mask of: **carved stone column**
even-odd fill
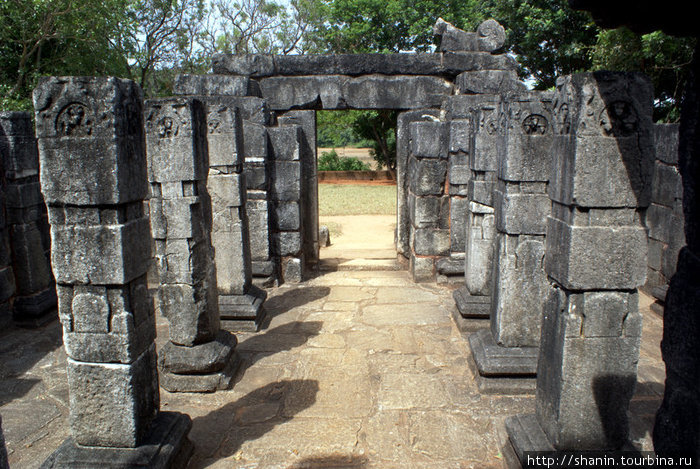
[[[186,461],[192,449],[186,437],[191,425],[189,417],[183,414],[159,412],[159,391],[156,364],[154,307],[148,293],[146,276],[151,256],[151,239],[149,221],[144,202],[148,192],[141,89],[131,81],[112,78],[43,78],[34,92],[34,102],[41,168],[41,189],[48,207],[52,241],[52,265],[57,284],[59,311],[68,363],[71,437],[45,462],[44,467],[106,466],[131,468],[137,460],[151,467],[167,467],[175,461]]]
[[[635,388],[641,329],[637,289],[645,280],[647,235],[643,220],[645,208],[650,204],[650,186],[654,155],[651,113],[652,89],[649,80],[638,74],[595,72],[559,79],[554,100],[556,130],[549,195],[552,201],[552,211],[547,224],[545,270],[555,285],[545,306],[537,374],[536,415],[510,417],[505,421],[511,444],[522,461],[523,451],[617,449],[627,442],[628,434],[627,409]]]
[[[209,169],[205,107],[202,102],[191,98],[168,98],[147,101],[145,107],[146,138],[148,158],[148,176],[151,188],[150,207],[153,234],[160,280],[158,289],[159,309],[170,325],[170,340],[160,351],[161,386],[171,391],[207,392],[227,388],[239,363],[235,348],[237,341],[233,334],[220,330],[220,323],[216,273],[211,237],[212,223],[212,202],[207,189],[207,177]],[[226,176],[216,174],[215,187],[221,186]]]

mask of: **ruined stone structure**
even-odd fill
[[[41,190],[47,203],[53,243],[51,261],[56,278],[64,345],[68,358],[71,437],[45,462],[45,467],[101,466],[107,463],[115,465],[141,460],[151,467],[164,467],[187,455],[191,447],[186,437],[191,425],[189,417],[181,414],[159,412],[159,394],[155,344],[155,316],[152,300],[148,294],[146,276],[151,257],[151,239],[148,215],[144,201],[148,193],[141,90],[131,81],[115,79],[50,78],[42,80],[33,94],[41,168]]]
[[[314,112],[319,109],[397,109],[397,253],[406,258],[414,281],[465,282],[454,294],[460,317],[490,317],[490,328],[471,336],[470,342],[481,376],[537,377],[537,415],[511,417],[506,427],[517,454],[530,450],[608,449],[621,447],[627,437],[626,409],[634,389],[641,327],[636,289],[645,282],[647,242],[670,240],[646,232],[650,203],[671,207],[665,176],[653,190],[654,146],[665,148],[667,129],[654,130],[651,121],[651,91],[647,80],[632,74],[595,73],[560,78],[556,94],[530,92],[516,79],[516,64],[506,55],[493,54],[504,42],[503,28],[489,20],[471,34],[439,21],[435,28],[443,43],[436,54],[269,56],[216,56],[212,75],[178,77],[173,98],[149,101],[143,114],[140,90],[131,82],[114,79],[53,78],[42,81],[35,94],[42,188],[52,227],[52,257],[69,366],[72,436],[46,464],[105,454],[94,448],[110,448],[109,457],[124,458],[150,447],[147,457],[166,459],[186,449],[187,418],[159,412],[155,348],[154,309],[145,289],[153,242],[158,263],[159,309],[170,322],[170,341],[160,352],[161,381],[166,389],[198,391],[226,388],[236,365],[235,338],[226,331],[258,330],[264,322],[264,285],[302,281],[318,260],[319,241]],[[683,249],[677,278],[688,279],[696,264],[690,248]],[[14,292],[0,282],[0,305],[11,304]],[[129,383],[118,396],[107,391],[116,380]],[[657,155],[657,174],[673,158]],[[150,226],[144,206],[150,181]],[[0,273],[12,270],[0,255]],[[661,221],[652,231],[670,229]]]
[[[646,237],[644,213],[650,202],[654,147],[651,114],[652,92],[650,82],[641,75],[604,72],[559,78],[554,103],[553,163],[549,187],[552,209],[547,221],[545,272],[554,284],[546,299],[537,373],[536,415],[511,417],[506,423],[510,440],[521,461],[525,451],[617,449],[627,442],[628,434],[627,409],[635,388],[641,328],[637,289],[644,281],[646,270]]]
[[[49,261],[50,251],[49,229],[46,208],[39,187],[39,158],[30,114],[22,112],[0,113],[0,149],[4,214],[0,230],[6,233],[10,245],[0,245],[0,266],[12,266],[12,270],[5,267],[0,275],[0,310],[7,310],[9,306],[8,300],[12,295],[12,313],[15,323],[26,326],[37,326],[55,319],[56,297],[55,287]],[[16,291],[11,292],[12,279]]]
[[[217,288],[217,275],[211,241],[212,221],[212,202],[207,189],[210,169],[205,105],[196,99],[167,98],[147,101],[145,107],[145,117],[150,201],[151,228],[155,244],[159,276],[158,303],[161,314],[168,319],[170,340],[159,352],[160,385],[170,391],[210,391],[227,388],[239,363],[235,348],[237,341],[233,334],[220,330],[219,299]],[[227,189],[237,190],[239,186],[233,173],[233,187],[227,187],[229,175],[214,174],[210,183],[219,193],[228,194]],[[231,227],[229,218],[222,223]]]

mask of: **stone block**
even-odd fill
[[[414,122],[409,125],[410,151],[413,157],[424,158],[447,158],[447,141],[449,128],[445,123],[437,122]]]
[[[214,96],[218,95],[231,96],[251,96],[255,95],[255,89],[252,82],[249,77],[243,76],[219,75],[201,75],[181,74],[176,76],[173,86],[173,94],[180,95],[199,95]]]
[[[73,440],[80,445],[87,446],[132,448],[141,444],[147,434],[149,426],[158,414],[159,398],[155,346],[153,345],[132,363],[120,364],[84,363],[68,358],[68,380],[70,387],[70,422]]]
[[[644,284],[646,269],[646,230],[641,226],[574,226],[549,216],[547,227],[546,255],[545,266],[546,272],[563,287],[573,290],[583,290],[634,289]]]
[[[468,165],[463,165],[451,164],[449,170],[449,181],[450,185],[468,185],[472,174],[471,170]]]
[[[649,230],[649,237],[665,243],[669,242],[671,238],[671,233],[672,219],[674,214],[671,208],[654,203],[652,203],[647,210],[646,215],[646,223]]]
[[[55,319],[56,315],[57,297],[54,284],[43,290],[28,295],[15,297],[13,304],[13,317],[18,325],[27,325],[30,327],[38,327]]]
[[[302,138],[302,131],[301,127],[294,125],[283,126],[270,128],[268,130],[270,142],[275,160],[280,161],[299,161],[300,157]]]
[[[583,207],[643,207],[649,204],[651,195],[652,161],[649,157],[650,153],[639,147],[636,137],[622,137],[618,138],[591,136],[576,138],[568,136],[555,136],[553,143],[554,164],[551,176],[549,193],[552,200],[568,205],[577,205]]]
[[[97,79],[81,77],[61,78],[42,78],[34,93],[34,99],[41,163],[42,192],[47,203],[86,205],[120,204],[143,199],[147,195],[145,149],[143,143],[143,130],[142,96],[138,85],[130,81],[113,78],[101,78]],[[61,174],[60,179],[52,176],[56,174]]]
[[[265,200],[260,200],[248,199],[246,207],[249,226],[251,253],[251,257],[253,261],[258,260],[268,260],[270,255],[269,240],[268,236],[269,231],[268,218],[268,202]]]
[[[472,123],[472,131],[476,131],[477,127],[482,124],[475,119],[480,116],[474,115],[481,107],[485,107],[487,110],[492,109],[498,109],[501,99],[500,95],[488,94],[479,94],[475,95],[454,95],[445,100],[443,108],[445,112],[445,118],[448,122],[457,119],[469,119]]]
[[[472,174],[468,184],[467,197],[476,203],[488,206],[493,206],[493,195],[495,187],[496,177],[496,173],[491,171],[486,172],[474,171]]]
[[[435,260],[431,257],[418,257],[412,255],[409,259],[409,270],[411,273],[413,281],[418,283],[429,282],[433,282],[435,279]]]
[[[657,160],[654,166],[654,170],[651,200],[654,203],[670,207],[673,207],[677,200],[682,198],[682,183],[680,174],[677,167],[669,165]]]
[[[153,304],[148,292],[145,275],[127,285],[119,286],[57,286],[59,315],[64,331],[64,343],[67,355],[72,359],[83,362],[106,363],[131,363],[149,347],[155,338],[155,320]]]
[[[297,161],[275,161],[272,165],[271,178],[272,182],[271,193],[272,200],[283,201],[300,201],[301,197],[301,164]]]
[[[245,176],[246,187],[248,190],[267,191],[269,187],[268,180],[268,168],[263,162],[262,164],[256,163],[245,163],[243,172]],[[250,192],[247,197],[251,197]]]
[[[151,236],[149,219],[145,217],[138,217],[119,223],[100,225],[88,225],[58,224],[52,220],[52,247],[51,258],[56,282],[64,284],[124,284],[146,273],[151,255]],[[50,211],[60,211],[58,207]]]
[[[436,263],[437,272],[448,277],[453,276],[463,276],[464,270],[464,257],[458,253],[451,253],[450,257],[444,258],[439,259]]]
[[[209,274],[210,265],[213,261],[213,255],[208,239],[193,240],[187,239],[168,238],[155,240],[155,255],[161,284],[196,284]]]
[[[471,151],[471,121],[468,119],[456,119],[449,122],[449,153],[456,153],[461,152],[467,154]]]
[[[215,256],[217,287],[220,294],[243,294],[249,286],[252,273],[251,266],[250,249],[246,226],[242,222],[229,227],[224,231],[214,230],[211,235]]]
[[[247,96],[249,97],[227,96],[200,96],[196,98],[205,103],[209,109],[215,110],[219,108],[233,109],[237,109],[243,122],[247,121],[255,124],[266,125],[270,125],[272,120],[270,111],[265,100],[259,97]]]
[[[490,295],[491,291],[494,253],[494,241],[496,236],[495,219],[492,209],[470,202],[466,229],[465,276],[465,282],[471,295]],[[491,209],[490,213],[484,209]]]
[[[540,339],[540,330],[545,300],[550,286],[544,268],[545,245],[543,236],[520,236],[505,234],[500,234],[496,243],[495,280],[491,316],[491,331],[496,342],[505,347],[538,347]]]
[[[450,202],[449,197],[443,196],[438,197],[430,196],[415,196],[411,194],[409,197],[409,204],[412,221],[413,226],[417,228],[425,228],[429,227],[446,229],[449,228]]]
[[[450,234],[449,230],[438,229],[434,228],[416,228],[414,232],[414,252],[418,255],[448,256],[450,251]]]
[[[547,133],[542,135],[538,134],[533,135],[518,133],[516,137],[512,137],[510,128],[503,146],[504,153],[499,159],[498,178],[507,181],[530,181],[547,182],[550,176],[552,161],[552,144],[551,127],[548,127]],[[530,121],[532,126],[539,125],[527,119],[545,119],[543,115],[531,114],[520,123],[521,127]],[[515,132],[522,132],[522,129],[515,129]]]
[[[158,291],[159,307],[162,315],[169,321],[169,336],[172,343],[185,346],[191,346],[213,340],[219,331],[219,312],[215,278],[212,271],[207,277],[197,284],[160,284]]]
[[[165,98],[145,101],[146,140],[148,155],[148,178],[150,182],[205,181],[210,167],[208,154],[206,113],[204,105],[201,101],[189,98]]]
[[[424,160],[409,159],[408,175],[410,192],[418,196],[425,196],[432,195],[439,196],[444,194],[447,170],[447,163],[445,160],[423,159]]]
[[[433,28],[433,33],[440,38],[440,50],[476,50],[490,52],[498,49],[504,45],[506,37],[505,30],[495,19],[489,19],[481,23],[478,27],[476,32],[466,32],[455,27],[449,23],[439,18]]]
[[[213,209],[215,212],[238,208],[244,206],[245,200],[245,185],[244,176],[237,173],[225,174],[210,170],[210,174],[207,180],[207,191],[211,199]]]
[[[553,446],[560,450],[617,449],[627,442],[629,432],[627,410],[635,387],[641,328],[641,318],[637,310],[636,295],[624,292],[596,292],[574,293],[557,288],[552,290],[545,308],[540,349],[547,353],[541,353],[537,371],[536,411],[537,419]]]
[[[284,282],[293,283],[299,283],[303,281],[303,263],[302,259],[294,257],[290,257],[282,260],[282,278]]]
[[[523,193],[521,185],[516,183],[512,184],[499,181],[493,194],[493,199],[496,216],[496,227],[501,232],[511,234],[523,234],[542,235],[546,234],[547,219],[551,211],[551,202],[548,196],[544,193]],[[546,186],[542,184],[542,192],[544,192]]]
[[[648,238],[648,266],[652,268],[657,271],[661,270],[663,256],[667,244],[652,238]]]
[[[679,161],[678,153],[679,131],[679,124],[656,124],[653,126],[654,130],[654,138],[656,153],[656,159],[664,163],[671,165],[677,165]]]
[[[451,252],[465,252],[466,244],[466,228],[468,217],[469,200],[467,198],[455,197],[450,197],[450,222]]]
[[[281,231],[297,231],[301,228],[300,213],[300,207],[298,202],[278,202],[275,209],[277,222],[277,228]]]
[[[276,243],[276,254],[280,256],[295,256],[300,254],[301,250],[301,236],[299,232],[294,231],[290,232],[281,232],[274,234],[274,236]]]
[[[215,102],[211,100],[206,103],[206,116],[208,133],[207,138],[209,161],[209,167],[228,167],[236,172],[240,172],[240,166],[244,161],[243,124],[240,109],[230,102]]]
[[[202,196],[191,196],[171,199],[164,199],[152,198],[149,202],[152,224],[152,234],[155,239],[190,239],[196,241],[203,239],[207,231],[206,225],[211,222],[204,210]]]
[[[20,209],[27,208],[43,204],[43,199],[40,190],[40,185],[38,181],[18,184],[7,184],[3,185],[5,196],[4,202],[6,207],[11,209],[15,208]]]
[[[2,131],[0,131],[0,157],[2,162],[5,178],[10,181],[38,175],[39,171],[39,159],[36,139],[30,134],[19,136],[14,136],[2,135]]]
[[[42,245],[41,234],[37,223],[12,226],[9,231],[13,257],[13,269],[16,281],[18,295],[25,296],[45,290],[53,284],[53,278],[50,264]]]
[[[0,111],[0,135],[4,137],[21,136],[31,136],[34,134],[34,130],[31,113],[22,111]]]
[[[469,71],[461,73],[455,79],[456,90],[457,94],[473,95],[484,94],[504,94],[512,92],[521,92],[526,90],[525,84],[519,81],[516,71],[510,70],[479,70],[477,71]]]
[[[268,157],[269,145],[268,133],[267,128],[263,125],[244,120],[243,123],[243,140],[244,154],[246,162],[250,159],[260,158],[262,161],[266,161]]]

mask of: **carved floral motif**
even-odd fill
[[[88,109],[84,104],[73,102],[64,107],[59,113],[56,120],[56,130],[59,135],[64,136],[71,136],[78,137],[91,135],[93,122],[89,115]]]

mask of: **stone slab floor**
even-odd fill
[[[264,331],[240,335],[239,349],[243,362],[231,390],[202,395],[161,393],[162,409],[186,412],[194,419],[190,436],[196,447],[189,468],[434,468],[503,467],[501,451],[505,436],[503,421],[508,415],[534,411],[533,397],[480,395],[473,379],[467,342],[451,320],[452,298],[448,287],[412,284],[407,272],[338,271],[324,274],[300,286],[284,286],[273,290],[266,305],[271,317]],[[12,468],[36,468],[68,436],[65,355],[61,349],[60,328],[56,322],[35,331],[12,328],[0,334],[0,408]],[[646,300],[644,338],[639,367],[639,385],[632,407],[632,438],[637,446],[650,450],[650,430],[663,388],[664,371],[658,349],[661,336],[661,319],[649,310]],[[164,324],[159,324],[159,338],[167,337]]]

